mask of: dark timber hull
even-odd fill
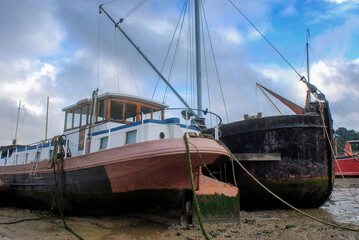
[[[242,157],[241,162],[257,179],[282,198],[297,207],[319,207],[328,199],[332,191],[334,172],[331,148],[323,126],[323,119],[317,105],[316,111],[298,115],[291,115],[257,118],[235,122],[223,125],[220,129],[222,133],[221,139],[236,156]],[[243,209],[284,207],[284,205],[268,193],[251,179],[239,166],[235,163],[235,177],[239,186],[241,207]],[[332,120],[328,106],[326,103],[323,112],[326,128],[332,141]],[[231,166],[227,163],[225,176],[229,182],[233,182],[233,177]]]

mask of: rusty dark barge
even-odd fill
[[[248,170],[266,186],[284,200],[297,207],[319,207],[328,199],[332,192],[334,175],[333,156],[327,136],[325,132],[327,130],[332,141],[332,121],[329,107],[327,102],[321,103],[315,102],[311,104],[311,109],[306,111],[302,114],[255,118],[222,125],[220,129],[222,133],[220,140],[223,141]],[[284,205],[254,182],[239,166],[235,163],[235,176],[240,192],[241,209],[268,208],[284,207]],[[234,183],[231,167],[227,162],[226,180]],[[319,109],[319,104],[323,104],[323,113],[325,124],[323,128],[323,119]]]

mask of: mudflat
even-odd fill
[[[211,239],[359,239],[359,232],[335,228],[310,219],[292,210],[277,209],[273,210],[241,211],[238,221],[223,223],[206,223],[204,226]],[[199,226],[192,226],[185,228],[175,224],[169,225],[155,222],[138,217],[131,216],[91,217],[67,216],[66,221],[68,226],[84,239],[97,240],[120,240],[177,239],[204,239]],[[0,239],[43,239],[60,240],[77,238],[65,229],[61,218],[57,215],[48,214],[44,211],[2,207],[0,211]],[[349,192],[343,179],[336,178],[334,189],[331,199],[318,209],[302,209],[303,211],[323,220],[359,230],[359,206],[352,197],[353,195],[359,199],[359,178],[348,178],[347,182],[353,194]]]

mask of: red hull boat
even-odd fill
[[[359,143],[359,140],[354,140],[352,141],[347,141],[345,145],[344,154],[344,156],[337,157],[335,160],[335,165],[334,163],[335,169],[335,175],[338,176],[344,175],[345,176],[359,176],[359,159],[356,154],[353,150],[354,145]]]

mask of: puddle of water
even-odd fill
[[[359,216],[359,206],[357,202],[353,198],[344,181],[341,177],[335,178],[334,189],[332,195],[330,200],[329,200],[319,209],[325,217],[331,219],[336,222],[358,224]],[[351,191],[359,202],[359,178],[345,178],[349,186]]]

